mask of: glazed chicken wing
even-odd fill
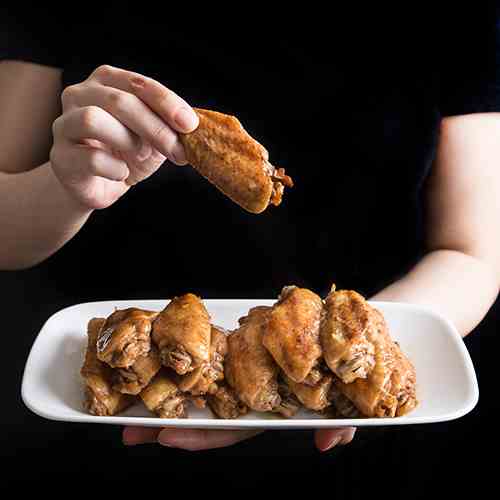
[[[285,175],[284,169],[277,169],[269,163],[267,150],[250,136],[244,129],[237,118],[214,111],[195,109],[199,117],[199,125],[196,130],[188,134],[178,134],[186,152],[187,160],[196,170],[236,203],[246,210],[252,213],[259,213],[265,210],[270,203],[280,205],[285,186],[292,187],[293,183],[290,177]]]
[[[159,348],[161,360],[164,366],[172,368],[176,373],[183,375],[209,363],[209,357],[211,328],[209,315],[201,300],[193,294],[189,293],[179,297],[175,297],[160,314],[153,325],[152,338]]]
[[[150,383],[139,395],[147,408],[161,418],[183,418],[187,417],[186,406],[186,398],[179,390],[177,386],[163,368],[154,378]]]
[[[178,384],[181,391],[188,392],[194,396],[214,392],[217,388],[216,382],[224,379],[224,371],[223,364],[224,358],[227,352],[227,333],[224,329],[212,325],[209,355],[209,361],[203,364],[191,372],[181,377]]]
[[[161,365],[158,351],[155,346],[151,346],[150,351],[146,354],[141,356],[128,368],[120,368],[115,370],[113,388],[119,392],[136,395],[140,393],[143,388],[147,385],[160,369]]]
[[[84,363],[80,372],[85,384],[85,396],[84,407],[91,414],[99,416],[111,416],[124,410],[133,403],[134,398],[116,391],[112,387],[112,380],[113,370],[106,364],[101,361],[97,358],[96,344],[98,335],[106,320],[103,318],[94,318],[89,321],[87,330],[88,338],[88,343]]]
[[[329,396],[333,378],[331,374],[326,374],[314,385],[309,385],[295,382],[291,378],[284,375],[284,379],[292,392],[304,407],[316,411],[321,411],[328,407],[331,403]]]
[[[346,384],[339,380],[335,380],[335,387],[354,404],[361,413],[369,417],[393,417],[403,415],[414,409],[417,404],[415,391],[416,377],[414,368],[411,363],[400,350],[398,345],[391,339],[383,316],[375,310],[375,326],[369,330],[367,334],[374,347],[375,355],[375,365],[366,378],[358,378],[354,382]]]
[[[336,291],[333,286],[325,301],[320,330],[320,340],[325,361],[333,373],[337,375],[344,383],[349,383],[359,378],[365,378],[370,372],[375,364],[374,347],[369,338],[375,329],[375,314],[374,310],[361,295],[353,291],[346,290]]]
[[[319,341],[319,331],[321,314],[323,303],[320,297],[309,290],[292,286],[288,286],[283,289],[278,301],[272,308],[263,337],[263,344],[273,357],[276,362],[289,378],[296,382],[314,384],[321,378],[321,373],[317,369],[317,365],[322,353]]]
[[[279,406],[281,398],[278,393],[278,384],[277,380],[278,368],[272,357],[262,344],[263,331],[270,311],[270,307],[260,306],[250,310],[247,316],[240,319],[240,327],[228,337],[228,351],[225,361],[225,377],[229,384],[244,403],[251,408],[258,411],[272,411]]]
[[[248,407],[243,403],[240,400],[233,389],[224,383],[217,387],[217,389],[211,394],[207,394],[207,401],[210,408],[217,417],[225,419],[234,419],[248,412]]]
[[[129,368],[139,357],[148,353],[151,345],[150,339],[151,327],[153,321],[159,313],[135,308],[129,308],[122,310],[117,310],[108,317],[99,334],[97,344],[97,355],[100,360],[115,368]]]

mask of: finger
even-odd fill
[[[149,443],[156,443],[159,434],[161,429],[157,428],[140,427],[136,427],[128,426],[123,429],[122,438],[124,445],[135,445]]]
[[[62,172],[67,182],[72,183],[80,182],[87,179],[91,176],[97,176],[116,181],[123,181],[129,176],[129,170],[125,161],[116,157],[109,152],[102,149],[90,147],[87,145],[77,145],[67,142],[59,142],[57,147],[53,148],[51,155],[51,162],[57,165],[59,170]]]
[[[140,137],[173,162],[180,165],[185,164],[186,160],[184,150],[178,138],[177,133],[142,101],[136,95],[117,89],[95,83],[77,87],[73,98],[80,107],[93,106],[98,106],[112,115],[126,127]]]
[[[165,446],[179,448],[192,451],[226,447],[255,436],[264,431],[258,430],[240,430],[236,431],[226,430],[211,430],[189,429],[163,429],[158,437],[159,443]]]
[[[93,139],[107,145],[112,149],[129,152],[137,155],[141,158],[147,157],[151,152],[151,147],[128,129],[114,117],[103,109],[96,106],[85,106],[87,107],[75,108],[60,116],[54,123],[54,136],[63,136],[73,142],[80,142],[84,139]]]
[[[343,427],[345,428],[327,429],[323,429],[315,431],[315,443],[317,448],[321,451],[326,451],[331,449],[338,445],[344,445],[351,442],[357,429],[353,427]]]
[[[131,92],[144,102],[176,131],[188,133],[196,129],[199,123],[198,117],[191,107],[180,97],[174,92],[155,80],[137,73],[106,65],[98,68],[94,73],[94,77],[100,82],[105,85],[123,90],[127,92]]]
[[[156,150],[152,149],[149,157],[143,160],[139,160],[134,154],[130,156],[126,153],[119,153],[121,158],[127,163],[130,172],[125,182],[127,185],[132,186],[144,180],[150,176],[162,165],[166,158]]]

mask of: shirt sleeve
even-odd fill
[[[442,116],[450,116],[474,113],[495,112],[500,112],[500,6],[493,9],[486,9],[480,13],[470,14],[467,20],[463,19],[452,28],[451,35],[444,43],[445,50],[441,53],[440,62],[441,71],[439,103],[440,111]],[[448,23],[454,23],[453,16],[449,16]]]
[[[58,27],[64,27],[56,15],[52,12],[33,6],[28,9],[22,9],[6,8],[2,6],[0,10],[0,60],[16,60],[62,68],[66,59],[64,48],[64,35]]]

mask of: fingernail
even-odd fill
[[[168,437],[166,438],[160,434],[159,438],[158,436],[158,443],[162,445],[171,448],[175,448],[176,446],[170,442],[168,441]]]
[[[142,141],[141,140],[141,145],[139,150],[137,154],[137,160],[141,162],[144,161],[150,157],[152,153],[152,148],[150,144],[146,142]]]
[[[172,158],[176,164],[180,164],[181,165],[186,163],[186,158],[184,149],[181,143],[177,142],[173,147],[171,153]]]
[[[338,445],[341,440],[341,437],[335,437],[323,450],[322,448],[323,453],[325,451],[327,451],[333,448],[337,445]]]
[[[182,131],[189,132],[195,129],[198,125],[198,118],[194,111],[186,107],[181,107],[177,112],[174,119],[176,123]]]

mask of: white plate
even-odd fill
[[[440,422],[459,418],[473,409],[478,400],[478,386],[472,362],[461,338],[450,322],[425,309],[407,304],[384,302],[370,302],[385,315],[392,336],[415,365],[417,373],[417,394],[420,404],[415,410],[406,416],[394,418],[326,419],[304,409],[291,419],[284,419],[274,415],[252,412],[236,420],[215,419],[209,409],[197,409],[190,405],[188,419],[162,419],[153,417],[140,402],[119,416],[107,417],[92,416],[82,411],[82,398],[83,386],[79,373],[86,345],[86,324],[91,317],[106,317],[116,308],[137,307],[155,310],[162,310],[168,302],[156,300],[114,301],[79,304],[59,311],[46,322],[35,341],[26,364],[22,386],[22,398],[27,407],[37,414],[48,419],[59,421],[195,428],[310,428],[348,426],[396,425]],[[272,305],[273,300],[206,300],[205,303],[215,324],[231,329],[235,328],[238,319],[252,307],[258,305]]]

